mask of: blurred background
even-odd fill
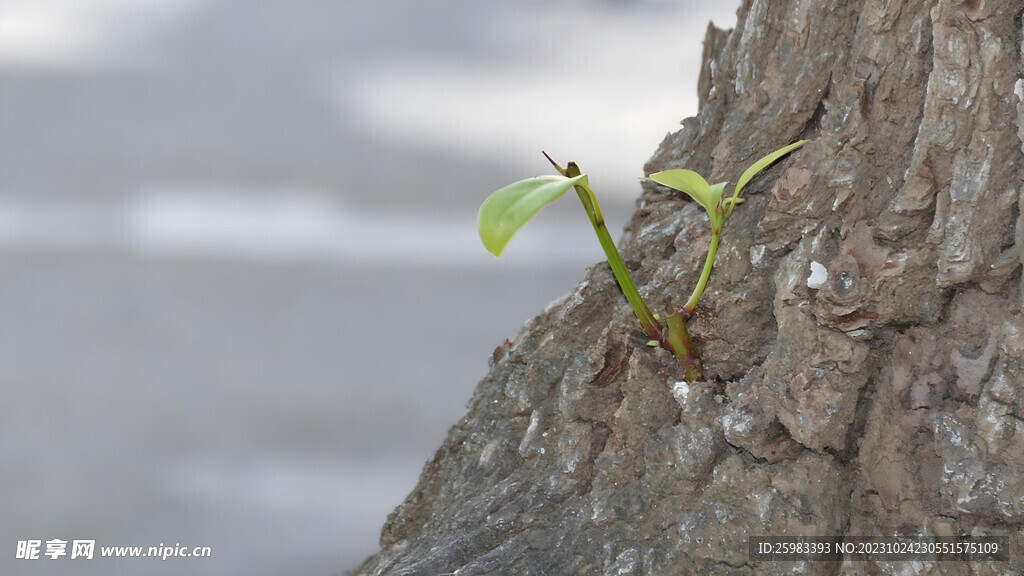
[[[488,193],[514,180],[551,172],[539,150],[564,163],[574,159],[590,174],[615,237],[634,208],[643,163],[681,119],[696,113],[699,57],[707,21],[732,28],[739,1],[376,0],[0,0],[0,545],[0,574],[339,575],[373,552],[385,517],[415,485],[421,467],[461,415],[493,349],[577,283],[602,253],[576,200],[568,196],[530,225],[500,261],[486,253],[475,234],[475,211]],[[17,540],[96,540],[95,559],[16,560]],[[99,558],[99,546],[211,546],[211,558]]]

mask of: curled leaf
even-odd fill
[[[562,196],[586,175],[582,175],[571,178],[557,175],[549,175],[518,181],[502,188],[490,195],[481,206],[478,215],[478,227],[481,239],[487,250],[497,257],[501,256],[513,236],[536,216],[542,208]]]

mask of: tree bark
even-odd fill
[[[1024,116],[1021,43],[1024,2],[1004,0],[853,1],[746,0],[734,31],[708,30],[699,88],[702,112],[666,138],[646,167],[647,172],[682,167],[731,183],[752,160],[801,137],[811,142],[753,181],[727,226],[709,288],[688,325],[704,359],[706,381],[684,383],[669,352],[651,348],[605,263],[592,266],[581,284],[495,351],[490,373],[479,383],[466,416],[453,427],[412,493],[392,514],[382,532],[381,551],[357,569],[357,574],[789,574],[795,564],[751,561],[746,538],[764,535],[1009,535],[1010,563],[920,563],[915,574],[1015,574],[1024,556],[1024,319],[1021,309],[1021,201]],[[684,301],[700,271],[711,231],[699,207],[676,193],[647,182],[621,249],[651,307],[663,314]],[[892,572],[897,564],[805,563],[806,574],[870,574]],[[828,269],[824,282],[807,284],[814,262]]]

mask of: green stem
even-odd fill
[[[650,310],[640,294],[605,224],[601,210],[593,191],[586,184],[576,184],[575,189],[586,211],[601,245],[606,255],[613,273],[622,291],[647,334],[653,339],[660,342],[663,338],[663,330],[661,325]],[[575,164],[570,163],[567,172],[573,178],[579,171]]]
[[[689,299],[681,310],[684,320],[689,319],[693,314],[698,302],[706,287],[713,267],[714,261],[719,245],[721,234],[721,224],[716,228],[713,222],[712,231],[712,237],[710,243],[709,249],[701,275]]]
[[[644,301],[630,275],[628,270],[609,233],[595,193],[587,184],[579,183],[574,187],[590,220],[619,286],[645,331],[652,340],[663,343],[665,336],[663,328]],[[581,171],[576,164],[571,161],[565,170],[553,160],[546,152],[542,152],[559,173],[570,178],[580,175]],[[585,178],[580,182],[586,182]]]

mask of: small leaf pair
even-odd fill
[[[651,174],[650,179],[661,184],[685,193],[706,209],[710,217],[713,230],[720,230],[723,223],[730,217],[735,206],[743,201],[740,195],[744,187],[754,176],[791,151],[804,145],[807,140],[801,140],[764,156],[748,168],[739,178],[732,197],[724,200],[722,198],[726,182],[711,185],[696,172],[685,169],[669,170]]]

